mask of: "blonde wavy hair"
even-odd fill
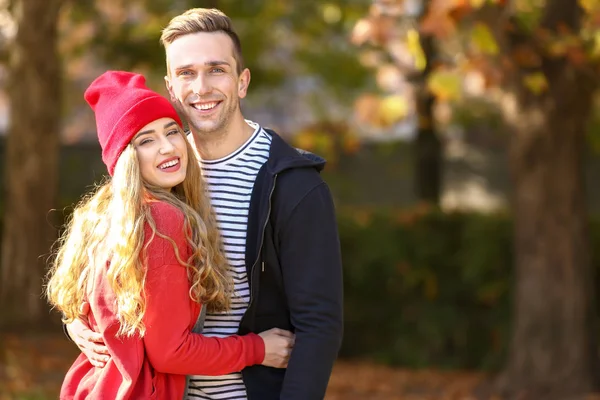
[[[209,202],[199,165],[189,142],[185,140],[188,156],[187,174],[183,182],[169,192],[150,185],[142,179],[136,152],[132,144],[128,145],[119,158],[112,178],[100,185],[77,205],[67,225],[65,232],[57,242],[57,254],[49,272],[46,293],[50,303],[63,313],[63,323],[70,323],[79,317],[81,304],[85,301],[88,282],[94,275],[94,268],[104,267],[105,263],[110,260],[107,278],[116,297],[116,311],[120,324],[119,335],[131,336],[138,332],[142,337],[145,332],[143,317],[145,312],[144,285],[146,275],[145,250],[155,235],[169,240],[173,245],[177,258],[183,266],[188,267],[188,277],[191,284],[189,295],[193,300],[204,304],[210,312],[229,311],[233,285],[222,250],[220,238],[215,217]],[[186,238],[192,254],[188,260],[181,260],[174,241],[157,231],[148,203],[155,200],[171,204],[183,212]],[[147,222],[153,231],[152,238],[144,238],[144,227]]]

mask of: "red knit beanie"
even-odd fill
[[[181,121],[175,109],[167,99],[146,87],[144,76],[124,71],[107,71],[94,80],[85,92],[84,97],[95,113],[98,138],[102,149],[102,158],[108,169],[108,173],[112,176],[119,156],[137,132],[149,123],[164,117],[172,118],[182,127]]]

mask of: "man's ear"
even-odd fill
[[[172,87],[169,76],[168,75],[164,77],[165,83],[166,88],[169,94],[170,98],[171,101],[174,102],[177,100],[175,96],[174,95]]]
[[[238,80],[238,96],[239,98],[243,98],[246,96],[249,84],[250,84],[251,76],[250,70],[247,68],[245,68],[240,75],[240,76]]]

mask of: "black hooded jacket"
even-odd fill
[[[258,173],[252,194],[249,212],[246,249],[246,263],[251,294],[249,307],[241,322],[239,333],[260,332],[276,327],[293,331],[297,338],[287,369],[278,369],[261,366],[247,367],[242,372],[249,400],[293,399],[302,400],[315,400],[324,398],[330,374],[341,344],[343,325],[343,300],[341,256],[333,202],[329,189],[319,174],[326,161],[315,155],[292,148],[273,131],[266,131],[273,136],[269,158]]]

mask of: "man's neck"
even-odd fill
[[[196,148],[199,155],[202,160],[215,160],[223,158],[234,152],[239,148],[251,137],[255,130],[242,118],[234,121],[227,127],[226,131],[221,134],[211,135],[198,134],[192,130],[193,137]]]

